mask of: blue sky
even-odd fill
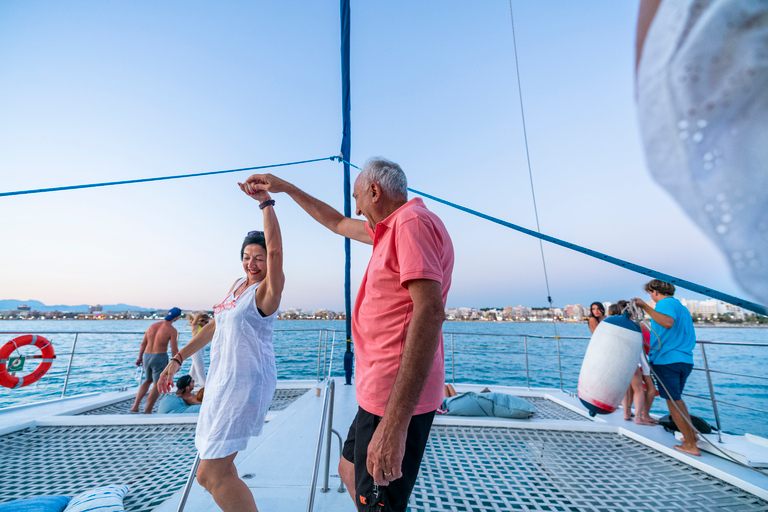
[[[0,2],[0,191],[7,191],[191,173],[327,157],[339,153],[341,127],[338,3],[333,2],[61,1]],[[642,155],[633,95],[635,22],[638,2],[513,2],[524,106],[540,225],[544,233],[736,295],[743,295],[730,276],[723,257],[647,173]],[[411,187],[535,230],[535,222],[523,136],[508,2],[421,1],[417,2],[352,2],[352,161],[360,165],[370,156],[384,156],[402,164]],[[262,225],[258,207],[235,184],[249,172],[173,181],[0,198],[2,250],[0,269],[0,299],[37,299],[49,304],[126,303],[149,307],[209,308],[223,298],[232,282],[242,274],[238,253],[243,234]],[[545,305],[547,296],[537,240],[425,199],[446,224],[456,247],[456,266],[448,306]],[[281,307],[343,309],[343,240],[317,225],[285,195],[278,195],[276,207],[284,234],[286,286]],[[545,243],[551,293],[556,306],[641,296],[645,277]],[[280,169],[276,173],[342,210],[342,166],[324,162]],[[357,289],[370,254],[370,247],[353,243],[353,293]],[[679,297],[704,298],[681,289]]]

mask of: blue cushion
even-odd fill
[[[199,413],[201,404],[187,405],[181,397],[176,395],[167,395],[161,399],[157,411],[159,413],[165,414],[174,413]]]
[[[123,498],[129,489],[128,486],[106,486],[87,491],[74,497],[63,512],[84,512],[98,510],[98,512],[120,512],[124,511],[123,502]]]
[[[59,495],[54,495],[50,496],[42,496],[25,499],[0,504],[0,512],[60,512],[64,511],[71,498],[67,496]]]
[[[533,405],[522,398],[502,393],[480,393],[468,392],[444,400],[443,406],[449,415],[467,416],[498,417],[521,419],[530,418],[536,411]]]

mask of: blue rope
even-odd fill
[[[180,175],[161,177],[130,180],[89,184],[29,190],[0,193],[0,197],[38,193],[79,189],[128,184],[157,181],[212,175],[255,170],[295,165],[316,162],[326,160],[333,160],[339,157],[328,157],[316,159],[269,165],[243,168],[208,172]]]
[[[546,235],[537,232],[499,219],[419,191],[409,187],[408,191],[425,197],[470,214],[534,237],[590,256],[644,275],[670,283],[682,288],[735,305],[747,310],[763,315],[768,315],[768,310],[766,306],[735,297],[704,286],[625,261],[617,258]],[[339,161],[345,161],[340,157],[334,158]],[[354,168],[361,169],[350,163]]]

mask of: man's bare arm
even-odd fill
[[[142,363],[143,355],[146,349],[148,342],[148,337],[147,330],[144,334],[142,342],[141,341],[139,356],[136,362],[136,366],[140,366]]]
[[[379,485],[387,485],[392,481],[402,476],[401,466],[404,455],[408,426],[430,372],[439,342],[440,330],[445,318],[441,287],[438,281],[419,279],[406,283],[414,305],[413,313],[406,337],[400,366],[381,421],[369,443],[367,465],[368,471]]]
[[[354,240],[369,244],[373,243],[365,228],[365,221],[351,218],[345,216],[327,204],[313,197],[290,183],[270,174],[254,174],[246,180],[246,184],[257,190],[265,190],[272,193],[279,192],[285,192],[315,220],[335,233]]]
[[[636,58],[635,67],[636,71],[639,66],[645,41],[647,34],[661,2],[661,0],[641,0],[638,16],[636,35]]]
[[[648,315],[662,327],[667,329],[671,328],[674,324],[675,320],[673,317],[667,315],[656,311],[647,304],[641,299],[635,298],[634,300],[637,306],[641,307]]]

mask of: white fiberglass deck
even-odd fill
[[[531,390],[494,386],[493,390],[522,396],[535,404],[539,413],[530,420],[479,419],[445,416],[436,418],[410,505],[412,511],[566,510],[571,511],[680,510],[737,511],[768,510],[768,478],[706,453],[698,459],[674,451],[675,437],[660,427],[643,427],[624,421],[621,412],[590,420],[573,396],[554,390]],[[8,480],[18,469],[8,467],[0,480],[0,503],[23,496],[60,492],[72,495],[78,487],[127,482],[133,488],[126,497],[126,510],[174,512],[194,453],[192,437],[196,415],[104,415],[114,403],[121,411],[130,397],[130,392],[86,396],[34,406],[0,410],[0,440],[6,450],[17,446],[25,477]],[[261,437],[255,437],[236,460],[239,472],[251,489],[261,511],[306,511],[323,400],[316,396],[314,382],[280,381],[281,396],[296,399],[271,411]],[[347,492],[338,493],[338,440],[334,437],[331,450],[329,492],[322,493],[325,455],[321,461],[314,511],[355,510]],[[345,386],[337,379],[333,426],[343,437],[357,409],[353,386]],[[209,494],[194,483],[185,510],[195,512],[219,511]],[[479,390],[481,386],[457,385],[458,391]],[[97,410],[103,414],[86,415]]]
[[[621,412],[592,421],[572,396],[553,390],[529,390],[494,386],[494,390],[529,398],[542,413],[530,420],[478,419],[443,416],[436,419],[409,509],[416,511],[441,511],[559,510],[582,511],[668,510],[747,511],[768,510],[768,501],[685,463],[692,458],[670,449],[677,441],[660,427],[642,427],[624,421]],[[260,510],[305,511],[323,399],[310,392],[265,426],[263,437],[253,439],[247,450],[235,459],[240,473],[252,490]],[[706,453],[696,464],[719,476],[749,487],[764,498],[768,496],[768,477],[756,475]],[[351,511],[355,509],[347,493],[338,493],[338,440],[332,441],[329,492],[316,491],[314,511]],[[357,409],[352,386],[337,385],[333,426],[343,437]],[[217,509],[209,494],[195,484],[186,510],[199,512]],[[158,510],[165,512],[174,511],[177,501],[171,500]],[[458,385],[458,391],[479,390],[480,386]],[[317,489],[323,487],[323,456]]]

